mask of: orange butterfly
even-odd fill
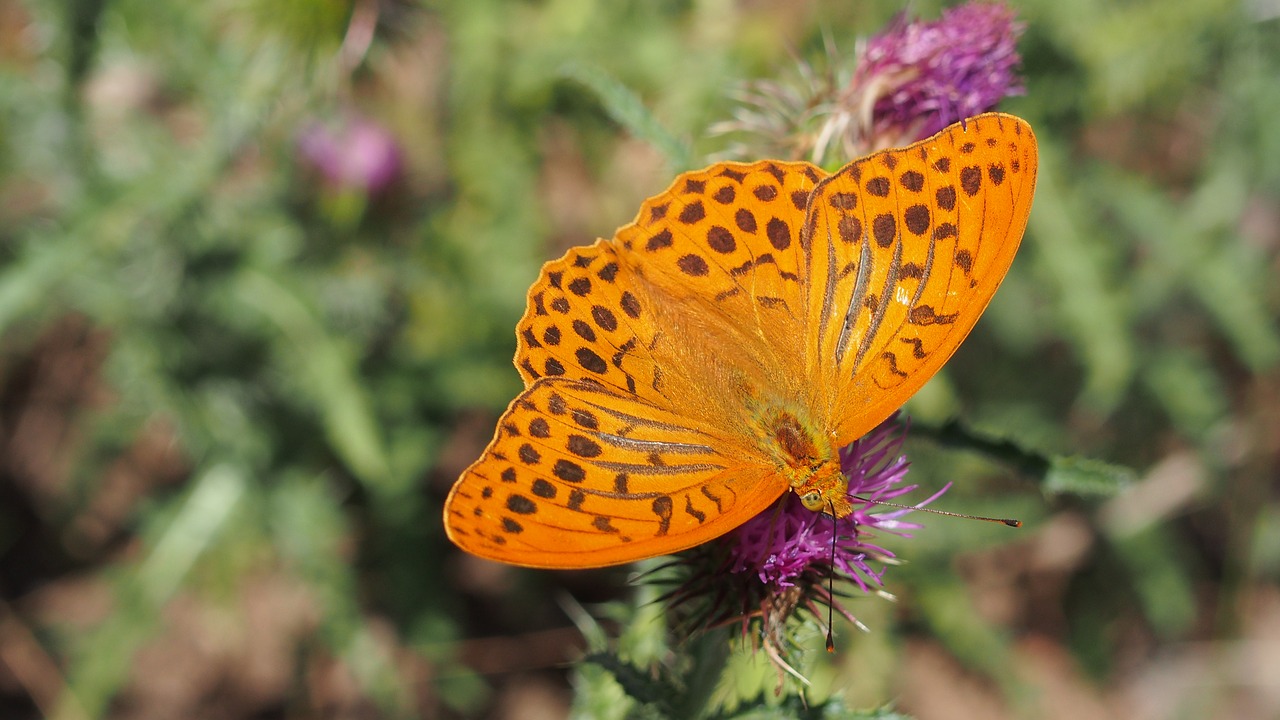
[[[548,568],[582,568],[618,564],[687,549],[722,535],[764,510],[790,488],[809,509],[842,517],[852,512],[837,450],[860,437],[897,409],[944,364],[978,320],[1010,266],[1024,231],[1035,186],[1038,147],[1029,124],[1010,115],[989,112],[917,143],[856,160],[831,176],[804,162],[721,163],[679,176],[668,190],[644,202],[635,221],[589,247],[577,247],[543,267],[518,326],[515,362],[527,387],[509,406],[483,456],[463,473],[445,502],[444,521],[450,540],[475,555],[517,565]]]

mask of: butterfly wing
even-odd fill
[[[666,191],[644,202],[634,222],[619,229],[614,239],[568,250],[564,257],[546,264],[530,291],[527,310],[517,327],[518,344],[515,362],[528,388],[508,409],[483,457],[462,475],[446,502],[445,525],[452,540],[473,554],[518,565],[570,568],[615,564],[678,551],[723,534],[766,508],[788,488],[755,432],[748,395],[772,384],[804,382],[796,360],[806,318],[799,237],[809,196],[824,174],[807,163],[762,162],[753,164],[725,163],[679,176]]]
[[[679,551],[719,536],[763,510],[787,489],[763,465],[747,466],[721,450],[726,444],[718,432],[596,381],[547,378],[536,381],[512,403],[499,422],[497,434],[480,459],[461,476],[445,503],[445,526],[450,540],[474,555],[517,565],[546,568],[574,568],[606,566]]]
[[[658,333],[649,299],[637,292],[628,269],[620,263],[612,243],[602,240],[590,246],[572,248],[562,258],[545,264],[538,279],[530,289],[526,312],[517,326],[518,340],[515,363],[528,388],[541,377],[588,378],[608,386],[621,393],[665,404],[665,400],[655,387],[660,371],[650,350]]]
[[[946,362],[978,320],[1008,270],[1023,235],[1034,191],[1037,162],[1036,141],[1028,123],[1009,115],[989,112],[948,128],[937,135],[903,149],[885,151],[855,161],[819,185],[810,199],[804,240],[810,251],[807,293],[813,352],[807,359],[809,377],[828,390],[824,396],[838,446],[853,441],[878,424],[920,388]]]
[[[561,259],[548,263],[530,291],[527,311],[517,327],[518,345],[515,361],[527,385],[544,376],[594,379],[624,394],[642,398],[664,408],[733,426],[738,420],[733,407],[703,400],[735,400],[746,375],[758,386],[780,377],[799,378],[794,352],[806,318],[801,282],[803,255],[799,248],[800,229],[811,190],[825,175],[811,164],[771,162],[723,163],[679,176],[666,191],[644,202],[634,222],[619,229],[614,239],[571,250]]]

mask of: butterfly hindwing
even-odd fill
[[[587,567],[609,565],[675,552],[719,536],[763,510],[786,489],[761,466],[745,466],[729,451],[718,433],[595,381],[548,378],[537,381],[514,401],[500,420],[496,435],[482,457],[465,472],[451,491],[444,510],[449,538],[472,554],[513,564],[536,567]]]

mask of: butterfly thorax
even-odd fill
[[[771,416],[766,424],[779,465],[780,472],[788,481],[789,485],[809,510],[831,514],[837,517],[845,517],[853,511],[848,496],[848,480],[841,469],[838,454],[827,440],[806,426],[794,415],[784,411]]]

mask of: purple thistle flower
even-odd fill
[[[922,525],[901,520],[902,516],[939,498],[947,488],[909,507],[874,513],[877,501],[891,501],[915,490],[917,485],[903,485],[910,462],[900,453],[906,430],[894,415],[869,433],[840,451],[842,469],[849,479],[848,496],[855,507],[852,514],[840,519],[805,508],[795,493],[787,492],[778,502],[721,539],[691,550],[675,565],[689,570],[682,584],[666,596],[672,608],[693,608],[688,625],[703,628],[739,624],[745,638],[754,622],[759,621],[759,641],[779,670],[800,677],[783,659],[789,643],[786,622],[801,608],[824,620],[823,604],[860,627],[864,627],[838,600],[842,592],[830,590],[831,580],[852,585],[864,593],[886,594],[881,590],[885,565],[893,563],[894,553],[872,541],[874,530],[907,537]]]
[[[904,438],[895,416],[840,451],[842,469],[849,479],[848,494],[856,510],[850,515],[839,519],[807,510],[794,493],[787,493],[770,509],[750,520],[732,533],[731,573],[752,573],[763,583],[781,588],[794,586],[810,567],[819,566],[825,570],[831,564],[833,542],[836,569],[865,592],[881,584],[881,574],[870,564],[880,558],[893,558],[893,552],[867,542],[870,529],[888,529],[896,532],[921,527],[896,520],[907,511],[901,510],[880,514],[868,512],[876,500],[891,500],[914,490],[916,485],[900,486],[906,475],[909,464],[905,456],[897,455]]]
[[[305,129],[298,137],[298,148],[300,156],[320,173],[330,185],[340,190],[353,190],[372,195],[386,188],[398,177],[402,166],[401,150],[392,135],[383,126],[363,117],[352,116],[333,124],[315,123]]]
[[[1001,3],[974,2],[943,11],[941,19],[933,22],[911,22],[900,14],[885,32],[868,40],[858,54],[858,65],[844,102],[845,106],[864,109],[861,119],[866,136],[890,146],[904,144],[928,137],[956,121],[990,110],[1004,97],[1025,92],[1015,71],[1020,61],[1015,44],[1024,27],[1014,21],[1014,11]]]
[[[747,160],[765,156],[807,160],[820,165],[836,165],[886,148],[902,146],[933,134],[951,123],[992,109],[1002,98],[1025,92],[1015,70],[1020,62],[1015,43],[1023,29],[1008,6],[994,2],[973,2],[946,11],[937,22],[913,22],[900,14],[884,32],[860,43],[854,72],[847,71],[831,47],[826,62],[820,67],[801,62],[795,78],[788,80],[761,80],[750,83],[736,93],[740,104],[732,120],[713,125],[712,132],[746,134],[728,154]]]

